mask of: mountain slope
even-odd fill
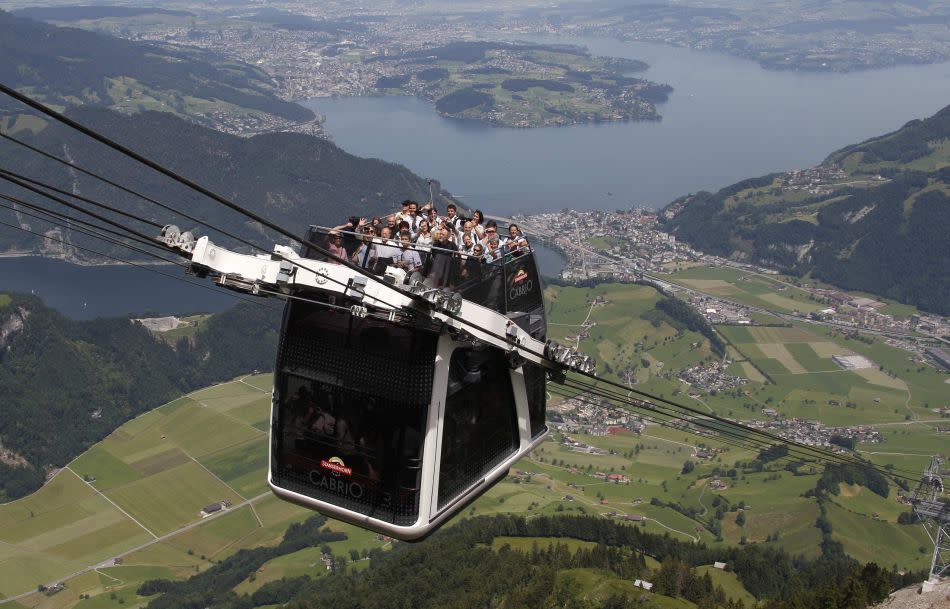
[[[80,107],[69,110],[69,115],[141,153],[285,227],[301,235],[310,223],[337,225],[353,214],[364,215],[394,210],[397,202],[409,198],[428,201],[430,188],[425,181],[402,166],[378,160],[355,157],[326,140],[296,133],[274,133],[242,138],[195,125],[168,113],[149,112],[128,116],[96,108]],[[259,227],[247,223],[245,218],[209,200],[67,128],[52,123],[35,135],[23,130],[17,136],[42,149],[67,156],[82,167],[105,174],[126,185],[269,248],[276,235],[263,235]],[[210,232],[205,228],[122,193],[87,176],[66,171],[64,167],[7,142],[0,142],[0,165],[63,188],[164,223],[173,223],[203,235]],[[41,251],[36,237],[0,227],[0,251]],[[71,234],[69,242],[102,250],[109,246]],[[37,198],[16,188],[0,184],[0,189],[18,197]],[[21,222],[47,231],[51,226],[29,218],[21,218]],[[446,200],[436,187],[436,200],[443,208]],[[73,251],[74,258],[88,259],[90,255]],[[129,252],[112,249],[113,255],[132,256]],[[227,243],[226,239],[214,236],[215,242]]]
[[[822,165],[805,171],[770,175],[740,182],[714,193],[702,192],[678,199],[663,209],[661,216],[668,230],[679,238],[708,253],[771,266],[799,276],[808,274],[841,287],[872,292],[942,314],[950,314],[950,241],[946,237],[946,227],[950,225],[950,105],[929,119],[912,121],[899,130],[832,153]]]
[[[173,347],[151,335],[147,329],[124,318],[102,318],[86,322],[73,321],[48,308],[35,297],[13,294],[0,299],[0,472],[0,498],[17,498],[41,486],[48,467],[59,467],[133,417],[196,388],[233,377],[256,369],[271,369],[275,357],[280,308],[242,304],[210,318],[192,340],[182,339]]]
[[[57,27],[0,11],[0,56],[5,58],[0,64],[0,82],[30,93],[48,103],[60,106],[83,104],[116,108],[131,112],[147,109],[160,109],[187,116],[205,124],[214,125],[220,122],[214,113],[270,115],[288,121],[306,121],[314,118],[314,113],[301,106],[278,99],[273,93],[270,77],[262,71],[249,65],[224,59],[196,49],[173,48],[125,40],[100,33],[75,28]],[[5,102],[2,107],[13,107]]]

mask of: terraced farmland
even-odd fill
[[[220,385],[180,398],[128,422],[59,472],[42,489],[24,499],[0,506],[0,598],[14,596],[101,564],[109,564],[122,555],[123,566],[113,567],[122,573],[121,582],[134,581],[142,571],[131,572],[126,566],[197,569],[207,567],[211,557],[278,538],[289,523],[305,517],[309,512],[274,499],[266,489],[266,432],[252,425],[269,417],[269,375]],[[78,594],[75,586],[109,586],[109,572],[101,570],[69,579],[69,588]],[[202,507],[225,500],[232,506],[215,517],[202,518]]]

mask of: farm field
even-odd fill
[[[0,506],[0,598],[14,596],[65,578],[69,592],[50,597],[41,594],[20,599],[21,604],[62,606],[79,601],[78,594],[92,594],[89,590],[134,591],[148,570],[182,576],[209,567],[213,561],[239,549],[279,540],[288,523],[304,518],[310,512],[275,499],[266,488],[266,431],[249,424],[269,417],[269,374],[212,387],[173,401],[128,422],[57,473],[49,483],[29,497]],[[201,508],[226,499],[232,507],[204,520]],[[67,576],[98,564],[110,564],[122,555],[122,565]],[[95,609],[94,598],[78,604]],[[122,576],[109,577],[113,569]]]
[[[796,311],[807,313],[824,308],[821,304],[811,299],[810,293],[778,280],[781,278],[772,278],[731,268],[714,268],[706,266],[695,266],[674,273],[666,278],[668,281],[718,296],[739,303],[790,313]]]
[[[858,445],[857,449],[878,465],[892,464],[909,472],[921,471],[933,454],[946,451],[946,436],[936,430],[940,419],[931,408],[946,401],[946,375],[908,360],[908,354],[875,338],[865,342],[825,328],[801,323],[788,326],[716,327],[729,344],[728,354],[737,361],[728,370],[749,380],[736,391],[707,392],[678,381],[677,372],[704,359],[676,359],[684,338],[667,326],[643,326],[647,335],[631,332],[637,340],[623,344],[623,334],[598,332],[602,319],[620,318],[638,324],[641,313],[660,296],[648,286],[612,284],[591,289],[549,288],[550,322],[579,324],[588,316],[596,323],[579,342],[581,350],[601,358],[606,352],[615,357],[606,361],[615,371],[618,354],[644,363],[635,376],[643,390],[740,420],[768,420],[761,410],[771,408],[781,417],[819,421],[829,426],[874,425],[884,442]],[[652,425],[633,443],[651,447],[630,458],[630,442],[572,433],[572,438],[600,448],[614,448],[610,455],[594,455],[572,452],[568,447],[544,445],[541,459],[561,467],[551,473],[574,471],[585,476],[588,467],[619,472],[618,458],[630,479],[629,490],[646,503],[654,496],[667,503],[674,501],[701,514],[711,509],[712,495],[695,476],[708,476],[714,464],[698,462],[691,486],[678,470],[691,454],[689,447],[669,445],[653,449],[652,435],[674,438],[676,433]],[[818,516],[817,503],[801,495],[816,483],[816,476],[793,476],[787,472],[740,475],[715,495],[751,506],[741,527],[735,523],[736,514],[727,515],[722,524],[723,543],[738,543],[744,536],[750,543],[773,543],[792,553],[816,556],[822,536],[813,524]],[[842,537],[860,538],[855,532],[876,527],[894,527],[897,536],[907,532],[896,525],[896,517],[908,508],[896,502],[896,488],[892,485],[890,498],[879,498],[865,489],[857,495],[834,497]],[[675,275],[706,291],[734,293],[759,277],[744,281],[730,269],[692,268]],[[611,485],[600,487],[571,479],[587,495],[597,490],[609,503],[591,508],[605,513],[623,506],[624,491]],[[842,370],[831,358],[836,355],[864,355],[876,366],[861,370]],[[908,543],[901,554],[905,566],[924,566],[925,559]],[[733,449],[718,458],[726,467],[755,455]],[[716,441],[680,435],[676,440],[686,445],[702,442],[716,446]],[[687,519],[684,531],[693,535],[696,521]],[[786,296],[801,296],[791,288],[781,291]],[[669,514],[669,508],[648,506]]]

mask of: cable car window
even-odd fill
[[[539,365],[529,362],[522,365],[529,413],[531,436],[535,438],[546,430],[546,375],[544,369]]]
[[[369,319],[362,319],[305,303],[293,303],[279,357],[274,441],[273,478],[278,486],[378,519],[403,525],[417,521],[425,418],[429,406],[437,336]]]
[[[441,454],[438,493],[439,510],[466,489],[486,475],[490,470],[515,452],[519,445],[517,418],[507,359],[501,350],[490,348],[461,348],[454,351],[450,361],[446,403],[441,444]]]

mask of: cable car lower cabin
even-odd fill
[[[278,496],[341,520],[403,540],[422,539],[505,476],[510,467],[539,444],[545,435],[545,370],[540,365],[513,358],[501,348],[481,343],[433,323],[398,323],[385,318],[354,316],[343,307],[327,307],[314,302],[291,300],[286,305],[274,387],[269,485]],[[520,286],[528,266],[536,289],[529,312],[515,312],[507,317],[532,328],[532,334],[543,340],[544,324],[540,284],[530,253],[516,265]]]

